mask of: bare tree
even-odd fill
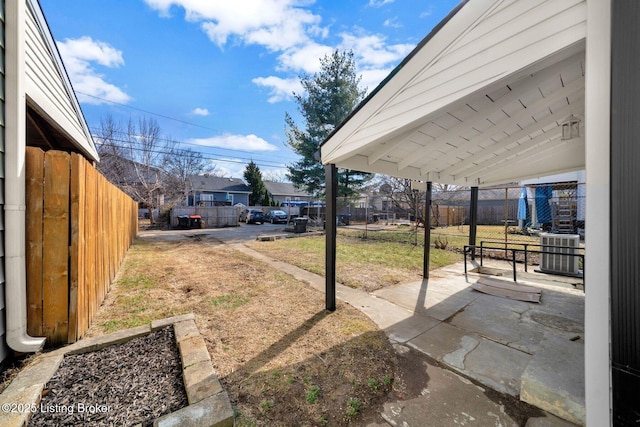
[[[417,211],[421,217],[425,198],[426,185],[424,190],[416,192],[412,191],[411,180],[389,176],[381,175],[379,178],[379,187],[391,203],[394,209],[414,215]]]
[[[134,199],[149,209],[149,217],[152,223],[155,222],[153,211],[161,204],[164,193],[165,170],[168,162],[169,156],[175,145],[174,141],[161,138],[159,124],[153,119],[143,117],[138,120],[137,125],[131,118],[128,122],[125,130],[121,124],[116,122],[110,116],[101,121],[100,131],[96,137],[98,144],[98,150],[102,160],[98,166],[98,170],[109,180]]]
[[[190,175],[209,174],[215,175],[215,165],[203,157],[201,153],[188,149],[174,149],[169,155],[167,161],[166,180],[167,195],[178,204],[185,204],[187,196],[187,181]]]

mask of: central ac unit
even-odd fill
[[[541,254],[540,271],[547,273],[553,273],[565,275],[579,275],[579,257],[574,255],[579,254],[579,247],[580,239],[578,235],[542,233],[540,236],[540,246],[542,251],[547,252]]]

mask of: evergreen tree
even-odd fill
[[[285,116],[287,140],[288,145],[301,157],[299,161],[288,166],[288,177],[294,185],[316,196],[324,193],[324,167],[316,157],[320,145],[330,134],[364,98],[366,91],[359,89],[360,77],[356,76],[356,67],[353,57],[353,52],[342,52],[335,50],[332,54],[321,58],[321,70],[313,75],[305,75],[301,77],[301,83],[304,90],[304,94],[294,94],[300,112],[305,122],[305,129],[299,128],[289,114]],[[357,192],[372,175],[355,171],[339,170],[339,196],[350,196]]]
[[[271,198],[267,189],[265,188],[262,195],[262,203],[261,201],[262,206],[273,206],[273,204]]]
[[[249,161],[251,162],[246,166],[244,173],[244,177],[245,181],[251,190],[252,192],[249,196],[249,203],[251,206],[262,205],[263,201],[263,197],[266,191],[262,178],[262,174],[258,166],[253,162],[253,161]]]

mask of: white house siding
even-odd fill
[[[439,117],[454,102],[464,108],[464,100],[479,90],[508,78],[514,80],[521,72],[523,77],[548,65],[545,61],[565,49],[570,56],[583,47],[575,48],[584,41],[586,32],[586,5],[584,0],[539,0],[533,1],[499,0],[491,2],[469,2],[451,18],[450,22],[435,33],[428,43],[429,49],[420,49],[374,97],[332,137],[332,142],[322,147],[323,163],[340,163],[344,156],[363,149],[368,143],[394,139],[404,134],[409,135],[418,148],[432,140],[432,136],[413,131],[433,118]]]
[[[25,71],[26,75],[25,84],[27,97],[40,114],[48,118],[49,122],[65,134],[87,155],[95,160],[99,157],[93,146],[80,109],[65,72],[61,65],[59,55],[38,5],[32,5],[32,1],[27,1],[27,16],[25,29],[26,33]]]
[[[8,349],[6,343],[6,334],[5,287],[4,264],[4,196],[3,192],[4,188],[4,175],[0,173],[0,364],[8,355]],[[0,67],[0,72],[0,160],[0,164],[4,164],[4,134],[5,121],[4,114],[5,109],[4,88],[5,84],[4,67]],[[5,0],[0,0],[0,33],[4,42],[5,22],[4,23],[5,9]],[[5,56],[4,44],[0,42],[0,55],[3,65]]]

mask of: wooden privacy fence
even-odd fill
[[[47,345],[57,345],[74,342],[85,334],[104,298],[126,252],[137,233],[137,204],[119,189],[110,183],[82,156],[54,150],[43,152],[40,148],[28,147],[26,161],[26,210],[27,328],[30,335],[47,337]]]
[[[238,226],[238,219],[241,209],[236,207],[230,206],[204,207],[195,206],[177,206],[172,208],[170,216],[170,223],[172,227],[177,227],[179,223],[178,218],[179,216],[188,215],[200,215],[202,220],[203,227],[208,228]]]

